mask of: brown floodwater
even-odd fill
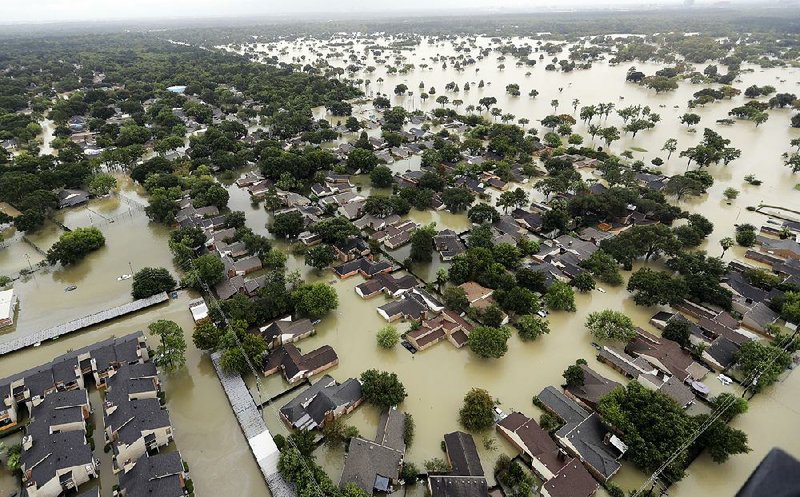
[[[770,110],[770,120],[757,128],[746,120],[731,126],[717,126],[715,120],[727,117],[728,110],[745,102],[743,96],[691,110],[703,118],[695,133],[678,122],[694,92],[706,86],[683,82],[677,91],[661,95],[624,81],[629,65],[613,66],[598,61],[591,70],[568,73],[546,72],[541,62],[535,68],[515,67],[511,56],[505,61],[506,69],[498,71],[495,53],[460,72],[431,62],[431,56],[456,54],[449,42],[431,46],[424,42],[413,50],[401,52],[417,69],[406,75],[390,74],[369,55],[366,64],[378,66],[374,74],[358,73],[354,77],[372,79],[371,90],[388,94],[394,105],[431,110],[437,107],[433,97],[424,103],[417,97],[393,96],[394,86],[403,82],[417,95],[420,81],[446,95],[476,106],[482,96],[495,96],[501,109],[534,122],[552,112],[551,99],[560,100],[559,113],[572,113],[572,100],[578,98],[582,105],[613,101],[619,108],[629,105],[648,105],[663,118],[655,129],[624,137],[610,147],[616,154],[629,149],[635,158],[648,162],[658,155],[667,162],[660,170],[669,175],[686,171],[686,162],[675,153],[669,161],[660,150],[667,138],[677,138],[680,151],[700,141],[703,126],[712,127],[742,150],[742,157],[728,165],[708,168],[716,181],[708,194],[678,203],[686,210],[703,214],[715,224],[715,231],[701,247],[713,255],[720,254],[719,239],[733,234],[734,224],[748,222],[761,226],[769,217],[744,209],[762,203],[800,208],[799,178],[783,165],[780,155],[789,150],[789,139],[800,136],[800,131],[789,127],[790,110]],[[561,372],[577,358],[586,358],[591,366],[612,379],[622,380],[614,371],[594,359],[596,352],[583,325],[588,313],[607,308],[622,310],[638,324],[653,332],[647,321],[658,309],[636,307],[622,287],[577,296],[577,313],[554,312],[550,316],[551,333],[532,343],[522,343],[516,336],[509,342],[509,353],[500,360],[482,360],[466,350],[456,350],[446,341],[413,356],[400,346],[388,352],[377,347],[374,334],[386,323],[374,311],[383,298],[364,302],[352,290],[362,279],[337,281],[329,273],[318,278],[332,282],[340,298],[340,308],[320,324],[317,335],[300,344],[305,351],[328,343],[337,350],[341,363],[330,373],[340,381],[373,367],[397,372],[410,393],[402,408],[414,415],[418,432],[406,458],[420,466],[425,459],[442,456],[440,442],[444,433],[458,429],[457,414],[464,394],[472,387],[487,388],[502,404],[503,410],[519,410],[538,417],[530,398],[545,386],[561,384]],[[768,450],[777,445],[800,457],[800,436],[794,428],[800,419],[800,380],[795,373],[752,400],[748,413],[735,420],[733,425],[748,433],[752,451],[718,466],[704,453],[690,468],[687,478],[672,489],[671,495],[733,495]],[[779,91],[796,92],[800,68],[765,70],[747,66],[734,86],[743,89],[753,84],[775,86]],[[322,43],[314,40],[295,43],[279,43],[271,54],[286,62],[304,54],[308,63],[318,58],[310,50],[323,51],[328,62],[337,67],[346,67],[348,60],[329,56]],[[499,454],[513,452],[510,446],[492,433],[475,435],[487,473]],[[410,217],[421,224],[436,221],[440,228],[467,229],[465,216],[412,211]],[[361,407],[347,419],[367,437],[375,432],[378,413],[371,407]],[[638,488],[647,476],[628,463],[613,480],[626,489]],[[341,471],[342,450],[320,449],[317,457],[336,481]],[[429,279],[445,264],[437,262],[413,268],[415,273]],[[471,92],[444,93],[444,85],[451,81],[473,85]],[[280,378],[273,377],[263,383],[270,395],[287,388]],[[725,391],[738,392],[738,387],[724,387],[711,375],[706,382],[715,394]],[[419,168],[418,158],[392,163],[393,171]],[[728,205],[721,194],[729,186],[741,191],[740,196]],[[369,105],[355,105],[355,111],[361,118],[376,115]],[[523,97],[505,95],[506,84],[519,83]],[[285,433],[285,428],[275,416],[267,418],[272,430]],[[650,75],[662,65],[636,63],[637,68]],[[745,250],[739,246],[727,252],[725,259],[742,258]],[[749,173],[764,181],[760,187],[748,185],[743,179]],[[622,119],[612,114],[604,124],[622,127]],[[586,127],[580,122],[573,128],[590,142]],[[539,200],[543,197],[530,184],[521,186]],[[409,249],[405,246],[392,254],[401,261]],[[541,94],[535,99],[527,98],[527,92],[535,87]],[[355,42],[354,53],[364,54],[364,43]],[[314,115],[338,121],[320,108]],[[488,38],[478,38],[478,46],[489,46]],[[488,84],[482,90],[476,87],[481,78]],[[427,63],[436,69],[420,69],[420,63]],[[290,266],[297,267],[303,262],[290,260]]]
[[[340,357],[339,365],[328,372],[341,381],[372,367],[397,372],[410,394],[401,407],[415,417],[416,436],[406,458],[421,467],[424,460],[443,456],[440,445],[444,433],[459,429],[457,414],[465,393],[472,387],[486,388],[506,411],[519,410],[536,418],[540,414],[530,398],[546,386],[561,384],[561,372],[580,357],[609,378],[623,380],[612,370],[594,359],[596,352],[583,325],[587,313],[607,308],[623,310],[643,328],[657,308],[637,308],[622,287],[577,296],[577,313],[554,312],[550,316],[551,333],[529,344],[512,337],[507,355],[499,360],[483,360],[444,341],[414,356],[399,346],[388,352],[377,347],[374,334],[386,324],[375,310],[384,297],[364,302],[353,292],[361,277],[340,281],[330,272],[320,273],[303,265],[302,258],[290,255],[286,266],[308,280],[330,282],[339,295],[340,307],[320,323],[317,334],[298,345],[307,351],[324,344],[332,345]],[[648,105],[663,118],[656,128],[616,142],[611,147],[616,154],[628,149],[647,163],[655,156],[667,157],[659,151],[667,137],[678,138],[680,151],[699,141],[703,125],[712,125],[745,99],[739,97],[693,110],[702,116],[699,133],[691,133],[677,122],[693,92],[703,88],[684,82],[677,91],[662,96],[623,81],[628,65],[613,67],[601,61],[590,70],[565,74],[545,71],[542,63],[533,68],[515,67],[511,56],[501,72],[494,53],[461,73],[429,60],[437,54],[456,54],[451,44],[423,45],[403,54],[418,68],[407,75],[389,75],[381,65],[371,76],[371,90],[389,93],[394,103],[429,110],[439,106],[431,99],[424,103],[417,97],[420,80],[441,94],[449,81],[475,83],[471,91],[447,95],[474,104],[483,96],[495,96],[502,110],[535,121],[552,112],[550,100],[560,99],[559,113],[571,113],[575,97],[584,105],[612,101],[619,107],[635,104]],[[189,464],[199,494],[257,496],[269,494],[208,360],[190,342],[192,324],[187,305],[190,296],[183,292],[178,300],[89,331],[0,358],[0,377],[45,362],[72,348],[140,329],[156,319],[172,319],[184,327],[189,345],[186,371],[164,378],[167,402],[176,432],[176,444]],[[130,280],[117,281],[117,277],[145,266],[163,266],[175,271],[167,245],[168,229],[149,222],[140,207],[146,201],[141,190],[122,178],[119,194],[59,213],[55,221],[71,228],[94,225],[103,230],[107,245],[71,268],[46,268],[14,282],[22,304],[16,326],[0,334],[0,342],[130,300]],[[771,110],[769,121],[757,128],[744,121],[717,130],[742,150],[742,157],[731,164],[708,169],[717,181],[707,195],[681,202],[681,207],[707,216],[717,226],[706,245],[711,254],[719,254],[718,240],[733,233],[733,223],[765,224],[767,216],[745,210],[746,206],[768,203],[800,208],[800,193],[793,189],[800,180],[779,159],[800,131],[788,128],[789,110]],[[753,451],[717,466],[704,454],[691,466],[687,478],[671,490],[673,495],[731,496],[770,448],[777,445],[800,457],[800,435],[795,428],[800,418],[800,377],[795,373],[752,400],[749,412],[733,423],[748,433]],[[63,231],[51,222],[38,233],[9,242],[0,251],[0,274],[16,274],[30,263],[34,267]],[[742,89],[752,84],[773,84],[779,91],[796,92],[800,68],[760,70],[743,73],[735,86]],[[247,226],[264,235],[270,217],[260,206],[253,206],[245,191],[230,185],[230,207],[247,213]],[[475,435],[487,475],[500,453],[513,454],[511,446],[490,432]],[[412,211],[408,216],[421,224],[434,223],[461,232],[469,227],[465,215]],[[364,405],[346,419],[368,437],[375,436],[378,412]],[[317,458],[337,482],[341,471],[343,449],[319,448]],[[637,488],[646,477],[629,463],[613,480],[627,489]],[[278,44],[289,51],[281,60],[304,54],[313,61],[310,48],[321,49],[321,42],[309,41],[299,44]],[[289,388],[278,375],[260,381],[265,397]],[[668,175],[686,170],[686,163],[675,154],[661,169]],[[414,273],[430,280],[444,263],[414,266]],[[287,431],[270,407],[264,411],[270,429],[279,434]],[[0,468],[0,497],[13,490],[13,479]],[[742,192],[729,206],[722,198],[722,191],[730,185]],[[396,172],[420,167],[418,158],[393,163]],[[396,97],[392,93],[395,84],[406,83],[416,96]],[[509,97],[503,88],[510,83],[519,83],[523,97]],[[765,183],[758,187],[746,185],[742,177],[752,173]],[[365,177],[355,179],[365,196],[372,192]],[[726,390],[711,376],[706,382],[716,394]],[[367,104],[355,107],[360,117],[375,115]],[[650,74],[662,66],[636,63],[640,70]],[[744,251],[738,247],[727,252],[726,259],[743,256]],[[329,63],[343,68],[347,61],[329,57]],[[622,126],[620,117],[610,116],[608,125]],[[525,96],[534,87],[541,93],[535,100]],[[402,261],[408,250],[406,246],[393,255]],[[64,293],[64,286],[75,284],[78,290]],[[479,46],[489,46],[488,38],[478,38]],[[356,54],[363,53],[363,43],[355,43]],[[574,131],[585,134],[585,127],[579,122]],[[483,90],[476,88],[481,78],[488,83]],[[271,406],[278,410],[290,395]],[[253,377],[246,379],[256,395]],[[316,109],[315,116],[325,116],[324,109]],[[423,495],[420,486],[409,494]],[[404,332],[409,324],[399,323],[398,328]],[[423,62],[436,69],[420,69]]]

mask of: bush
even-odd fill
[[[105,246],[105,239],[102,233],[99,229],[92,227],[87,228],[78,228],[70,232],[62,234],[58,241],[47,251],[47,261],[51,264],[55,264],[59,262],[65,266],[72,264],[81,260],[91,252]]]
[[[395,327],[391,325],[387,325],[377,332],[377,342],[379,346],[386,349],[390,349],[394,347],[399,341],[400,337]]]
[[[159,268],[145,267],[139,271],[133,276],[132,295],[134,299],[142,299],[163,292],[173,289],[178,284],[166,268]]]
[[[494,423],[494,414],[493,409],[494,405],[494,401],[488,392],[483,389],[474,388],[466,394],[463,405],[459,412],[459,419],[461,424],[469,431],[482,431],[491,427]]]

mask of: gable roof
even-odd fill
[[[481,463],[472,435],[459,431],[444,435],[445,449],[452,466],[451,472],[453,475],[466,476],[483,476],[484,472]]]

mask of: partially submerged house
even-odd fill
[[[279,371],[283,373],[284,377],[290,384],[295,383],[331,368],[338,364],[338,356],[332,347],[324,345],[303,355],[292,342],[272,350],[265,358],[263,368],[264,375],[268,376]]]
[[[523,458],[539,478],[545,483],[540,491],[543,496],[554,497],[589,497],[594,496],[599,485],[579,460],[568,455],[565,450],[558,446],[547,431],[543,429],[532,419],[518,412],[513,412],[500,421],[496,426],[497,431],[522,453]]]
[[[353,411],[363,400],[360,382],[356,379],[349,379],[339,385],[332,377],[325,375],[293,399],[280,408],[280,414],[285,423],[294,429],[309,430],[319,427],[323,427],[329,421]]]
[[[344,465],[339,486],[343,488],[350,484],[354,484],[369,494],[376,492],[389,493],[399,481],[406,447],[404,440],[404,434],[406,419],[405,414],[394,407],[382,413],[380,420],[376,437],[373,442],[360,437],[355,437],[350,440],[345,457]]]
[[[545,409],[562,419],[565,423],[555,434],[556,438],[561,446],[570,454],[580,459],[588,471],[600,482],[607,482],[621,467],[619,460],[627,449],[623,442],[606,428],[597,414],[588,412],[574,401],[553,387],[547,387],[537,396]]]
[[[472,435],[460,431],[446,434],[444,438],[444,446],[448,462],[451,468],[450,473],[445,475],[430,475],[428,479],[428,487],[431,497],[486,497],[488,493],[488,486],[484,475],[484,471]]]
[[[292,320],[291,315],[286,317],[279,319],[259,328],[259,333],[265,340],[269,349],[277,348],[283,345],[296,342],[312,335],[315,331],[313,324],[309,319],[305,318],[297,320]]]
[[[457,348],[463,347],[467,342],[468,337],[474,327],[471,323],[455,312],[451,310],[445,310],[436,316],[422,321],[420,327],[407,333],[405,338],[418,350],[423,350],[445,339],[449,341]]]

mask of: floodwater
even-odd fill
[[[732,126],[717,126],[715,120],[729,117],[726,112],[746,101],[743,96],[693,109],[702,119],[696,133],[678,123],[693,93],[707,86],[683,82],[677,91],[662,95],[624,81],[629,65],[611,66],[601,60],[590,70],[569,73],[547,72],[541,60],[535,68],[517,67],[509,56],[502,71],[497,69],[497,52],[460,72],[430,60],[437,55],[458,55],[448,42],[432,46],[424,39],[414,50],[400,52],[418,68],[405,75],[390,74],[368,54],[365,64],[378,67],[374,73],[357,72],[354,77],[372,80],[368,92],[387,93],[393,104],[412,109],[436,109],[435,95],[423,103],[418,97],[420,80],[426,91],[433,85],[439,94],[474,105],[484,96],[495,96],[504,112],[527,118],[543,132],[536,121],[553,112],[550,101],[559,99],[558,113],[573,114],[572,99],[583,105],[612,102],[619,108],[629,105],[648,105],[663,118],[655,129],[624,136],[610,148],[617,154],[627,150],[647,164],[657,155],[667,162],[660,170],[669,175],[686,171],[686,162],[677,154],[701,140],[703,126],[710,126],[742,150],[742,156],[727,166],[712,166],[709,170],[716,180],[708,194],[678,203],[686,210],[703,214],[715,224],[716,230],[700,248],[718,256],[720,239],[734,234],[734,224],[749,222],[759,226],[767,222],[767,216],[744,209],[761,203],[796,208],[800,205],[800,194],[794,189],[800,178],[783,165],[780,155],[789,150],[790,139],[800,136],[800,131],[789,127],[790,110],[770,110],[770,120],[758,127],[744,120]],[[472,387],[485,388],[500,401],[504,411],[520,410],[536,418],[540,414],[530,398],[546,386],[562,383],[561,372],[578,358],[586,358],[591,366],[612,379],[622,380],[613,370],[597,362],[591,340],[582,323],[590,312],[610,308],[624,311],[639,325],[654,332],[647,320],[659,309],[635,307],[623,286],[576,296],[577,313],[554,312],[550,316],[551,333],[532,343],[523,343],[515,336],[509,341],[509,354],[498,360],[484,360],[444,342],[413,356],[400,346],[388,352],[377,347],[374,334],[386,324],[375,311],[384,297],[363,302],[352,289],[363,280],[359,277],[344,281],[334,281],[341,307],[318,326],[318,334],[299,345],[306,351],[330,343],[340,356],[339,366],[328,372],[341,381],[372,367],[397,372],[410,394],[401,407],[416,420],[416,438],[406,458],[421,467],[424,460],[443,456],[440,446],[443,434],[458,429],[458,413],[464,394]],[[800,379],[795,373],[752,400],[748,413],[735,420],[733,425],[749,434],[750,454],[736,456],[724,465],[716,465],[705,453],[691,466],[686,479],[672,489],[671,495],[733,495],[768,450],[777,445],[800,457],[800,436],[795,428],[800,416]],[[318,51],[334,67],[347,67],[347,47],[324,48],[323,42],[313,41],[279,43],[270,53],[286,63],[305,54],[304,63],[314,63]],[[799,68],[764,70],[747,66],[734,86],[743,89],[753,84],[775,86],[779,92],[796,92],[800,74]],[[475,435],[487,475],[499,453],[513,453],[510,446],[492,433]],[[374,435],[378,413],[365,405],[347,419],[367,437]],[[342,450],[320,448],[316,456],[336,481],[341,471]],[[613,481],[628,490],[638,488],[647,476],[627,463]],[[468,227],[464,215],[451,217],[461,221],[434,219],[442,213],[420,213],[412,209],[411,218],[422,224],[435,220],[441,229],[450,222],[458,232]],[[261,385],[271,396],[287,387],[280,378],[271,377]],[[678,139],[678,150],[668,162],[660,149],[669,137]],[[441,263],[413,267],[415,273],[430,281]],[[470,92],[446,93],[443,86],[452,81],[473,86]],[[738,393],[738,387],[724,388],[711,375],[706,381],[715,393],[730,391]],[[392,170],[418,169],[419,163],[413,159],[391,164]],[[739,197],[728,204],[721,194],[729,186],[741,191]],[[518,82],[523,96],[515,97],[505,94],[505,85]],[[395,96],[392,89],[403,82],[416,96]],[[375,114],[369,105],[354,105],[356,115],[367,117]],[[742,258],[746,249],[737,246],[726,253],[726,259]],[[652,75],[661,65],[636,63],[638,69]],[[268,417],[271,429],[285,433],[286,429],[276,417]],[[743,181],[746,175],[753,174],[764,183],[756,188]],[[623,127],[622,119],[613,114],[602,125]],[[581,121],[573,129],[591,143],[586,127]],[[365,53],[365,44],[357,41],[352,48],[356,55]],[[337,118],[318,110],[315,114],[336,123]],[[541,93],[535,100],[526,95],[533,87]],[[403,261],[408,246],[392,255]],[[345,58],[332,57],[328,51],[345,51]],[[479,47],[490,46],[488,38],[477,38]],[[522,186],[537,199],[543,198],[528,185]],[[484,89],[476,87],[481,78],[487,83]],[[398,324],[399,331],[406,331],[408,324]],[[291,396],[275,402],[276,409]],[[425,62],[436,69],[420,69]],[[383,57],[391,61],[388,50]]]
[[[550,316],[551,333],[529,344],[512,337],[507,355],[498,360],[484,360],[445,341],[413,356],[400,346],[388,351],[377,348],[374,334],[386,324],[374,309],[384,301],[383,296],[365,302],[353,292],[361,277],[340,281],[330,272],[320,273],[303,265],[303,258],[290,255],[286,265],[307,280],[330,282],[339,295],[340,307],[317,326],[318,333],[298,345],[306,352],[327,343],[338,352],[340,364],[328,372],[341,382],[372,367],[396,372],[410,393],[401,408],[414,416],[417,434],[406,458],[420,467],[426,459],[444,456],[439,445],[445,433],[459,429],[458,412],[464,395],[473,387],[485,388],[499,400],[504,411],[519,410],[538,419],[540,413],[530,401],[544,386],[561,384],[561,372],[580,357],[608,378],[623,381],[612,369],[597,363],[590,338],[583,325],[588,313],[607,308],[623,310],[643,328],[657,308],[637,308],[622,287],[576,296],[577,313],[554,312]],[[391,75],[369,55],[368,65],[378,66],[372,75],[356,74],[373,81],[370,90],[390,94],[393,103],[425,110],[436,108],[435,96],[423,103],[418,97],[420,81],[453,99],[475,105],[482,96],[495,96],[502,110],[535,121],[552,112],[551,99],[560,100],[559,113],[572,113],[573,98],[585,105],[612,101],[619,107],[635,104],[648,105],[663,118],[656,128],[612,144],[614,153],[630,150],[644,161],[667,154],[659,151],[667,137],[677,138],[680,151],[699,141],[703,125],[711,125],[745,100],[739,97],[693,110],[703,118],[696,134],[677,122],[693,92],[703,88],[684,82],[677,91],[662,96],[624,81],[628,65],[613,67],[598,61],[591,70],[570,73],[546,72],[541,61],[535,68],[516,67],[511,56],[500,71],[495,52],[462,72],[432,61],[433,56],[457,54],[451,44],[428,45],[426,40],[414,50],[402,52],[418,68],[406,75]],[[188,345],[186,371],[163,378],[177,443],[189,466],[199,495],[269,495],[207,357],[194,348],[190,339],[192,325],[187,306],[189,295],[182,293],[178,300],[100,327],[0,359],[0,377],[47,361],[69,349],[146,327],[156,319],[172,319],[185,328]],[[94,225],[102,229],[108,244],[71,268],[42,269],[13,283],[22,303],[16,327],[0,333],[0,341],[55,325],[130,300],[130,280],[117,282],[117,276],[148,266],[164,266],[176,273],[167,244],[168,229],[149,222],[140,207],[147,202],[141,190],[122,178],[119,194],[94,201],[87,206],[60,212],[55,221],[71,228]],[[798,208],[800,194],[793,189],[800,179],[781,163],[780,155],[789,149],[789,140],[800,133],[788,127],[790,110],[771,110],[769,121],[757,128],[747,121],[716,129],[742,151],[742,157],[726,167],[714,166],[708,170],[717,180],[707,195],[680,203],[684,209],[706,215],[717,227],[707,243],[709,253],[718,254],[720,238],[732,235],[734,223],[765,224],[767,217],[744,209],[762,202]],[[733,495],[770,447],[779,446],[800,457],[800,378],[796,373],[752,400],[749,412],[733,423],[748,433],[753,451],[717,466],[704,454],[691,466],[687,478],[673,488],[672,495]],[[63,230],[55,222],[23,240],[20,236],[0,247],[0,274],[16,275],[20,270],[36,266]],[[799,68],[762,70],[755,68],[734,85],[742,89],[752,84],[772,84],[781,92],[796,92]],[[249,228],[266,235],[269,216],[262,207],[252,205],[246,192],[231,185],[230,208],[245,211]],[[512,454],[512,447],[491,432],[475,435],[487,475],[500,453]],[[469,227],[465,215],[412,211],[408,216],[421,224],[436,222],[438,227],[463,231]],[[362,406],[346,419],[366,437],[374,437],[379,413],[372,407]],[[315,455],[337,482],[341,471],[343,450],[320,448]],[[300,45],[284,43],[277,46],[288,50],[280,59],[289,63],[292,56],[307,55],[307,62],[316,59],[309,48],[322,49],[319,41]],[[646,476],[628,463],[613,481],[627,489],[637,488]],[[289,388],[278,375],[259,381],[264,398]],[[414,265],[414,273],[430,281],[444,264]],[[662,168],[667,175],[685,171],[686,163],[675,154]],[[274,409],[264,410],[269,427],[277,433],[287,432]],[[0,468],[0,497],[10,493],[14,481]],[[474,86],[469,92],[444,93],[444,86],[451,81]],[[392,164],[396,172],[420,167],[417,158]],[[729,206],[723,199],[722,190],[731,186],[742,192]],[[393,90],[398,83],[406,83],[415,96],[394,97]],[[518,82],[523,97],[505,95],[505,85]],[[765,183],[758,187],[746,185],[742,177],[752,173]],[[367,178],[355,178],[365,197],[372,192]],[[367,103],[354,109],[363,118],[375,113]],[[326,57],[333,66],[346,67],[346,59]],[[649,75],[662,66],[635,64]],[[743,256],[743,249],[729,249],[725,259]],[[724,388],[712,377],[707,382],[716,394]],[[622,120],[613,114],[604,125],[622,126]],[[526,95],[533,87],[541,93],[535,100]],[[271,405],[277,410],[291,396],[287,396]],[[404,260],[408,246],[392,255]],[[356,54],[364,53],[364,43],[353,45]],[[490,46],[488,38],[478,38],[478,46]],[[75,284],[79,289],[64,293],[64,286]],[[574,131],[589,136],[580,122]],[[258,401],[254,378],[247,379]],[[409,324],[396,324],[402,333]],[[476,88],[482,78],[488,86]],[[422,496],[421,487],[410,493]],[[333,124],[342,118],[327,117]],[[325,117],[324,108],[314,114]],[[421,69],[423,63],[436,69]]]

